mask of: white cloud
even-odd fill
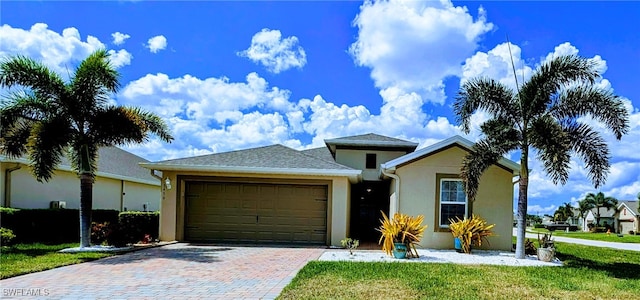
[[[93,52],[99,49],[104,49],[105,45],[95,37],[88,35],[85,41],[82,41],[79,31],[73,27],[63,29],[62,34],[56,32],[49,29],[47,24],[41,23],[36,23],[28,31],[20,28],[14,28],[9,25],[5,24],[0,27],[0,57],[4,57],[18,54],[27,56],[42,62],[56,72],[63,75],[68,74],[68,71],[73,70],[77,64]],[[123,49],[116,52],[112,50],[112,62],[115,67],[119,67],[130,64],[132,56],[125,50]]]
[[[167,40],[163,35],[159,35],[153,37],[149,39],[145,47],[147,47],[152,53],[156,53],[160,51],[165,49],[167,45]]]
[[[132,57],[130,53],[123,49],[117,51],[113,50],[109,50],[108,52],[110,56],[110,60],[114,67],[118,68],[130,64]]]
[[[298,45],[298,37],[292,36],[282,39],[281,31],[264,28],[252,37],[251,44],[249,48],[238,53],[239,56],[243,56],[248,58],[254,62],[263,65],[269,71],[276,74],[291,68],[297,68],[301,69],[306,63],[306,54],[303,48]]]
[[[556,211],[558,207],[555,205],[551,205],[543,207],[544,206],[536,205],[529,205],[527,208],[527,213],[530,214],[538,215],[542,215],[546,214],[551,215]]]
[[[474,21],[466,7],[456,7],[449,1],[402,1],[393,0],[385,1],[365,2],[361,7],[361,11],[354,21],[354,26],[358,27],[357,41],[351,45],[349,50],[358,65],[371,68],[371,76],[379,89],[394,88],[407,94],[415,93],[425,100],[440,104],[444,103],[443,79],[449,76],[460,74],[460,64],[473,53],[482,35],[492,29],[493,25],[487,22],[483,8],[478,11],[478,18]]]
[[[124,43],[126,40],[130,38],[130,35],[118,32],[114,32],[116,33],[112,33],[111,35],[113,39],[112,43],[116,45],[120,45]]]

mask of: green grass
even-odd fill
[[[378,263],[356,262],[330,262],[312,261],[306,265],[280,295],[279,299],[411,299],[608,299],[636,299],[640,288],[640,252],[619,250],[561,243],[556,242],[557,257],[564,262],[565,267],[538,267],[476,266],[429,263]]]
[[[80,263],[97,259],[113,255],[108,253],[58,253],[57,251],[67,248],[78,247],[78,244],[71,243],[69,244],[48,245],[40,244],[19,244],[12,247],[2,247],[0,258],[0,278],[3,279],[29,273],[37,272],[62,266]]]
[[[574,232],[573,232],[554,231],[552,236],[557,236],[582,239],[602,241],[612,242],[631,243],[640,243],[640,235],[635,235],[623,234],[623,237],[618,237],[617,234],[611,233],[613,234],[608,235],[605,233]],[[528,231],[533,232],[548,233],[549,231],[545,229],[527,229]]]

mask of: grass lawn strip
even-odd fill
[[[76,247],[79,245],[71,242],[70,244],[47,245],[41,244],[19,244],[12,247],[2,247],[0,258],[0,278],[2,279],[35,272],[51,269],[58,267],[94,260],[114,255],[110,253],[83,252],[81,253],[58,253],[57,251],[67,248]]]
[[[279,299],[348,299],[385,299],[395,297],[406,297],[426,299],[625,299],[635,299],[640,286],[640,258],[639,252],[584,246],[557,242],[558,258],[565,263],[565,267],[522,267],[421,263],[415,264],[395,263],[339,262],[312,261],[303,268],[288,286],[282,292]]]
[[[554,231],[553,234],[555,236],[560,236],[564,237],[591,240],[611,242],[630,243],[640,243],[640,235],[634,235],[624,234],[620,237],[613,233],[609,234],[603,233],[576,232],[575,232]],[[549,231],[545,229],[527,229],[527,231],[534,233],[549,233]]]

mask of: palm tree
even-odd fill
[[[567,219],[574,216],[573,212],[573,208],[570,204],[565,202],[564,205],[559,207],[554,214],[554,220],[557,221],[567,221]]]
[[[590,193],[586,195],[584,201],[588,203],[593,207],[596,208],[596,226],[600,226],[600,208],[605,208],[608,210],[612,208],[616,208],[618,201],[615,197],[605,196],[601,191],[596,194]]]
[[[524,258],[525,217],[527,212],[527,194],[529,179],[529,150],[536,149],[536,157],[542,161],[545,170],[554,183],[565,184],[568,178],[570,155],[574,152],[584,160],[591,180],[597,188],[604,183],[609,166],[609,150],[599,132],[579,118],[583,116],[589,116],[602,123],[619,139],[628,131],[628,113],[619,97],[595,84],[595,80],[600,76],[595,63],[591,60],[572,55],[557,57],[538,66],[530,78],[515,90],[500,82],[487,78],[475,78],[463,83],[454,103],[454,110],[463,131],[469,134],[472,115],[477,111],[484,111],[490,115],[490,119],[481,125],[482,137],[465,158],[461,171],[468,199],[473,200],[477,192],[480,178],[485,170],[511,151],[520,151],[519,188],[517,210],[517,229],[516,258]]]
[[[0,107],[0,152],[10,157],[19,157],[26,154],[32,167],[32,173],[39,182],[48,181],[52,176],[63,155],[68,155],[74,169],[80,177],[80,247],[90,246],[90,234],[92,203],[92,191],[96,170],[98,147],[146,142],[151,132],[168,143],[173,139],[164,121],[154,114],[135,108],[116,106],[109,103],[110,95],[117,92],[119,85],[119,74],[110,63],[108,53],[104,50],[98,50],[81,62],[66,83],[59,74],[52,71],[43,64],[25,56],[8,57],[0,62],[0,87],[9,88],[9,96],[4,99]]]
[[[583,199],[578,202],[578,209],[580,216],[579,214],[583,226],[586,226],[584,219],[589,211],[595,207],[589,202]],[[583,228],[583,230],[586,230],[586,228]]]

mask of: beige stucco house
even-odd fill
[[[159,209],[161,192],[160,187],[160,177],[152,175],[149,170],[141,167],[139,163],[149,161],[116,147],[104,147],[99,150],[98,170],[93,189],[93,209],[101,209],[155,211]],[[51,179],[45,183],[37,182],[31,173],[28,160],[24,158],[11,158],[0,156],[0,202],[4,207],[23,208],[33,209],[60,206],[70,209],[79,209],[80,181],[76,174],[71,168],[69,161],[65,159],[60,163]]]
[[[636,234],[640,231],[640,208],[639,201],[620,201],[617,207],[616,213],[614,215],[616,232],[619,233],[626,234],[632,231]]]
[[[413,215],[423,214],[428,228],[420,246],[432,248],[453,248],[453,239],[448,230],[448,218],[476,213],[495,225],[497,236],[490,239],[490,248],[507,250],[512,248],[513,177],[519,168],[518,164],[506,159],[489,168],[482,178],[477,198],[472,204],[465,197],[459,176],[462,159],[473,144],[459,135],[415,151],[419,144],[374,134],[354,136],[325,140],[325,147],[299,151],[280,145],[276,145],[216,154],[140,164],[144,167],[164,173],[160,223],[160,240],[246,242],[256,243],[269,242],[339,245],[342,238],[349,237],[376,242],[379,236],[375,229],[379,224],[382,211],[390,215],[397,212]]]

